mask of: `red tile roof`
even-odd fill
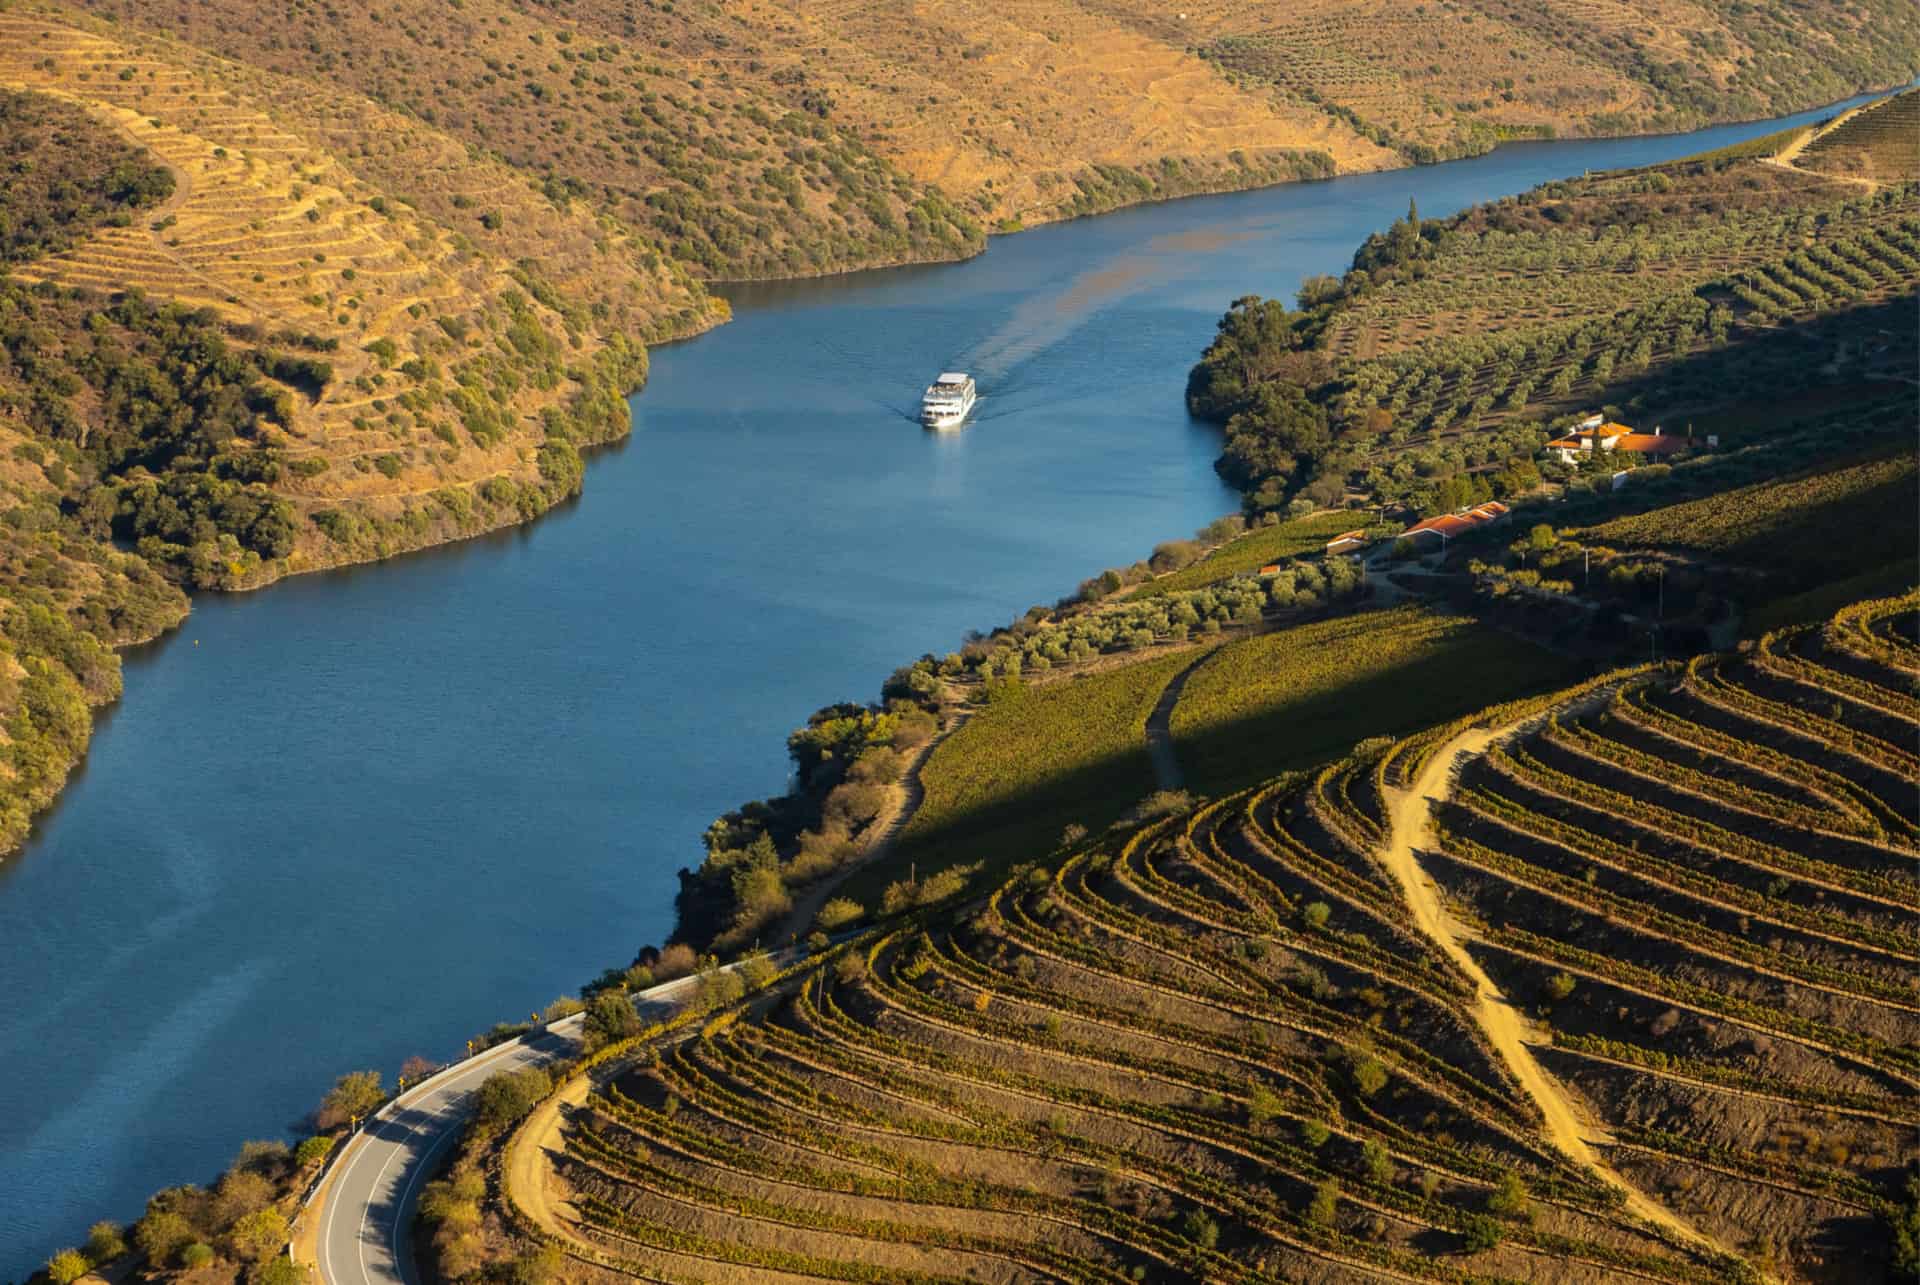
[[[1458,514],[1441,515],[1421,521],[1403,531],[1400,538],[1410,538],[1419,534],[1432,533],[1449,539],[1505,516],[1511,510],[1499,501],[1489,501]]]
[[[1615,442],[1613,449],[1637,453],[1656,454],[1672,453],[1685,447],[1686,439],[1677,435],[1626,433]]]

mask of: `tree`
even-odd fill
[[[1482,1252],[1496,1247],[1504,1237],[1504,1229],[1496,1220],[1483,1214],[1468,1215],[1462,1232],[1463,1250],[1468,1253]]]
[[[277,1254],[288,1243],[289,1229],[285,1215],[275,1208],[265,1208],[250,1213],[236,1221],[228,1233],[228,1241],[235,1255],[246,1261],[260,1263]]]
[[[346,1073],[339,1077],[323,1099],[315,1115],[315,1125],[322,1130],[329,1130],[362,1118],[378,1108],[386,1099],[380,1072],[371,1070]]]
[[[1488,1212],[1504,1217],[1519,1218],[1527,1216],[1531,1208],[1529,1193],[1519,1176],[1509,1171],[1503,1175],[1495,1190],[1488,1198],[1487,1206]]]
[[[860,903],[849,898],[839,897],[828,900],[816,915],[815,924],[822,932],[833,933],[864,917],[866,912]]]
[[[87,1257],[95,1264],[107,1263],[124,1255],[129,1251],[121,1226],[111,1221],[99,1221],[90,1228],[85,1250]]]
[[[1330,1129],[1322,1122],[1315,1120],[1306,1120],[1301,1123],[1300,1130],[1303,1142],[1311,1149],[1317,1150],[1327,1142],[1331,1136]]]
[[[418,1054],[409,1056],[402,1064],[399,1073],[400,1078],[408,1083],[415,1083],[426,1078],[439,1069],[439,1065]]]
[[[1187,1213],[1182,1222],[1183,1233],[1190,1239],[1205,1249],[1211,1250],[1217,1246],[1220,1233],[1219,1225],[1215,1220],[1200,1210],[1192,1210]]]
[[[1323,901],[1315,901],[1304,906],[1301,912],[1302,920],[1308,927],[1317,931],[1325,928],[1329,920],[1331,911],[1330,905]]]
[[[517,1071],[496,1073],[483,1083],[477,1095],[476,1119],[486,1128],[497,1130],[518,1121],[551,1091],[552,1083],[544,1070],[535,1067]]]
[[[166,1209],[155,1209],[150,1206],[149,1210],[134,1226],[132,1233],[133,1244],[152,1267],[161,1268],[170,1263],[177,1252],[196,1239],[195,1230],[182,1214]]]
[[[668,981],[691,973],[698,966],[698,958],[693,948],[685,943],[678,942],[670,944],[660,951],[651,967],[655,982]]]
[[[253,1274],[253,1285],[304,1285],[308,1274],[283,1253],[264,1261]]]
[[[1362,1147],[1362,1165],[1368,1177],[1376,1183],[1385,1183],[1391,1180],[1396,1171],[1390,1152],[1383,1142],[1377,1139],[1369,1139]]]
[[[244,1217],[271,1204],[275,1194],[273,1184],[260,1173],[236,1167],[223,1175],[218,1184],[212,1210],[215,1226],[223,1227],[232,1226]]]
[[[1263,1085],[1255,1085],[1248,1095],[1247,1113],[1250,1123],[1263,1124],[1279,1117],[1282,1113],[1283,1103],[1280,1097]]]
[[[642,1026],[630,998],[624,992],[609,990],[598,994],[588,1008],[584,1026],[584,1038],[588,1047],[596,1049],[638,1033]]]
[[[303,1169],[319,1164],[330,1154],[337,1140],[327,1135],[315,1135],[302,1140],[294,1150],[294,1160],[296,1165]]]
[[[1359,1054],[1353,1058],[1351,1069],[1352,1079],[1355,1089],[1364,1096],[1371,1096],[1384,1087],[1388,1079],[1388,1073],[1380,1063],[1369,1055]]]
[[[1543,991],[1550,1002],[1558,1003],[1568,998],[1576,988],[1576,981],[1570,974],[1561,971],[1548,978],[1543,985]]]

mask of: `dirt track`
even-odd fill
[[[562,1133],[565,1111],[585,1102],[592,1085],[589,1075],[578,1075],[537,1107],[510,1143],[506,1163],[505,1187],[519,1207],[540,1228],[556,1235],[565,1235],[573,1219],[570,1204],[555,1191],[549,1151],[557,1154],[565,1148]]]
[[[1474,1013],[1488,1040],[1544,1114],[1547,1137],[1562,1152],[1624,1193],[1629,1211],[1691,1242],[1716,1252],[1727,1252],[1613,1171],[1594,1150],[1590,1142],[1610,1142],[1604,1131],[1582,1120],[1565,1089],[1542,1068],[1530,1049],[1524,1018],[1463,946],[1468,934],[1442,905],[1439,890],[1420,864],[1417,849],[1430,842],[1430,805],[1451,793],[1453,765],[1460,756],[1480,754],[1505,732],[1474,728],[1457,735],[1436,750],[1412,787],[1389,798],[1390,836],[1381,856],[1399,885],[1420,929],[1436,942],[1473,982],[1477,991]]]

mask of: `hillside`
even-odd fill
[[[1557,182],[1438,221],[1409,217],[1367,239],[1344,277],[1308,280],[1295,310],[1271,300],[1238,300],[1189,379],[1189,408],[1226,425],[1227,443],[1218,470],[1263,509],[1303,493],[1325,505],[1352,491],[1433,511],[1446,488],[1533,457],[1553,429],[1600,405],[1646,426],[1682,426],[1751,397],[1743,438],[1776,415],[1770,408],[1803,396],[1875,397],[1914,374],[1911,347],[1893,342],[1920,286],[1920,190],[1911,183],[1867,184],[1808,173],[1739,147],[1722,154]]]
[[[197,512],[218,496],[188,497],[178,468],[149,482],[169,512],[124,534],[161,542],[144,550],[198,585],[247,588],[288,573],[395,553],[524,519],[579,487],[578,447],[626,432],[622,395],[643,381],[646,355],[636,339],[702,326],[714,317],[700,293],[645,249],[600,235],[610,254],[653,256],[653,269],[631,264],[626,289],[638,335],[561,296],[537,257],[513,264],[367,183],[337,156],[282,125],[266,103],[237,94],[195,55],[154,39],[131,44],[13,11],[0,16],[0,81],[72,104],[173,177],[164,201],[12,267],[13,278],[90,292],[140,292],[151,303],[118,307],[199,310],[185,321],[256,367],[245,410],[229,413],[218,474],[269,493],[285,531],[257,538],[214,515],[211,530],[194,530]],[[97,386],[99,372],[75,360],[82,333],[74,328],[96,305],[83,296],[37,304],[55,334],[48,353]],[[158,473],[157,460],[125,455],[69,485],[79,502],[89,481],[136,481],[129,468]],[[97,419],[104,409],[65,381],[51,381],[70,409],[36,411],[43,418]]]
[[[338,155],[282,123],[269,96],[249,97],[235,87],[263,82],[158,38],[126,44],[78,25],[9,8],[0,24],[0,441],[5,460],[0,585],[10,676],[0,690],[11,761],[0,796],[0,851],[16,845],[87,745],[87,707],[119,694],[115,647],[153,638],[186,614],[181,587],[251,588],[287,574],[380,557],[522,521],[579,489],[582,447],[628,431],[623,395],[645,379],[644,340],[687,333],[725,317],[701,288],[646,243],[607,218],[561,209],[503,172],[465,165],[464,181],[490,181],[501,209],[542,209],[492,252],[368,182]],[[409,121],[390,137],[439,151],[446,172],[465,151]],[[603,291],[572,291],[576,274]]]
[[[1909,90],[1849,115],[1806,144],[1793,161],[1799,167],[1823,173],[1876,183],[1920,181],[1920,146],[1914,141],[1920,137],[1920,91]]]
[[[1625,673],[1475,715],[1193,808],[1049,851],[782,976],[760,966],[755,998],[709,986],[709,1017],[605,1047],[513,1132],[544,1089],[492,1114],[424,1207],[443,1270],[581,1271],[594,1279],[1190,1280],[1859,1281],[1882,1271],[1914,1146],[1914,861],[1920,836],[1908,811],[1919,664],[1912,596],[1849,608],[1825,626],[1771,635],[1751,653]],[[505,1186],[492,1197],[478,1174],[497,1165]]]
[[[1029,224],[1147,199],[1484,151],[1501,138],[1667,130],[1804,108],[1912,77],[1920,51],[1896,0],[1802,6],[1656,0],[1558,10],[1551,20],[1504,0],[1408,8],[1367,0],[1291,5],[1197,5],[1178,12],[1133,0],[1080,4],[1043,0],[1012,6],[582,0],[518,5],[492,0],[409,8],[403,15],[309,0],[267,14],[243,0],[88,0],[93,12],[178,37],[242,63],[353,90],[435,127],[646,232],[708,278],[789,275],[969,252],[980,228]]]

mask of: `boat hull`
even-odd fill
[[[968,410],[956,413],[937,413],[931,412],[923,413],[921,420],[923,427],[932,431],[945,431],[959,428],[965,424],[971,413],[971,407]]]

